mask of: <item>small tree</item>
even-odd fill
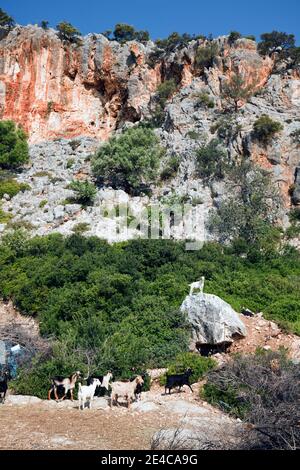
[[[244,79],[240,73],[236,73],[232,78],[223,85],[222,93],[222,97],[228,104],[234,108],[235,112],[238,112],[239,107],[239,103],[242,101],[247,102],[253,94],[255,86],[254,84],[247,85]]]
[[[284,32],[273,31],[269,33],[265,33],[261,35],[261,41],[258,45],[258,50],[260,54],[265,55],[271,54],[277,50],[279,52],[285,53],[294,48],[295,46],[295,36],[292,34],[288,34]]]
[[[0,121],[0,168],[5,169],[14,169],[28,162],[29,158],[29,151],[27,141],[27,137],[24,131],[19,127],[12,121]]]
[[[119,137],[112,137],[109,141],[101,147],[92,162],[93,173],[96,177],[107,181],[115,187],[123,187],[130,192],[135,193],[139,193],[152,182],[156,179],[157,175],[159,162],[165,151],[160,146],[158,138],[151,129],[139,127],[128,129]]]
[[[42,20],[40,23],[40,27],[44,29],[44,30],[48,30],[49,26],[49,21],[45,20]]]
[[[269,116],[264,114],[254,122],[253,127],[253,132],[254,138],[258,140],[264,144],[264,145],[268,145],[271,141],[275,135],[283,129],[283,125],[279,122],[271,119]]]
[[[65,21],[58,23],[57,28],[60,39],[65,41],[72,42],[78,42],[81,35],[80,31],[77,29],[71,24]]]
[[[1,27],[9,29],[13,28],[15,24],[15,20],[10,16],[3,10],[0,7],[0,29]]]

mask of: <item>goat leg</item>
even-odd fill
[[[71,401],[75,400],[73,398],[73,389],[70,389]]]

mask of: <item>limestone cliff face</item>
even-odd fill
[[[124,121],[137,121],[145,115],[150,100],[163,78],[175,78],[180,87],[189,85],[197,73],[193,66],[197,42],[193,41],[189,46],[153,64],[148,60],[154,45],[150,42],[146,45],[133,42],[122,45],[108,40],[102,35],[89,35],[83,38],[81,45],[67,44],[61,41],[54,30],[45,31],[41,28],[31,26],[15,28],[8,36],[0,41],[0,118],[14,120],[21,124],[28,133],[32,143],[63,137],[70,138],[83,135],[97,138],[101,140],[107,139],[115,128]],[[222,60],[207,75],[208,82],[216,95],[220,94],[220,81],[238,70],[244,73],[247,81],[257,83],[258,88],[266,83],[273,67],[271,59],[262,59],[257,53],[254,41],[241,41],[233,48],[225,47]],[[224,38],[220,38],[219,43],[224,47]]]
[[[2,119],[13,119],[22,125],[29,134],[31,142],[43,141],[61,137],[69,138],[81,135],[96,137],[102,140],[108,137],[119,121],[126,119],[132,121],[140,119],[145,105],[156,88],[160,80],[160,75],[156,68],[151,68],[145,64],[145,48],[142,44],[131,43],[123,46],[109,42],[103,35],[90,35],[84,38],[81,46],[65,44],[59,39],[53,30],[45,31],[40,28],[30,26],[23,28],[15,28],[8,36],[0,42],[0,110]]]
[[[153,98],[159,84],[165,80],[174,79],[177,85],[176,93],[167,101],[164,124],[157,131],[167,151],[167,156],[174,153],[180,156],[181,162],[177,176],[166,183],[163,192],[174,192],[178,195],[204,198],[208,210],[214,202],[206,194],[209,188],[203,189],[203,183],[195,174],[195,151],[201,143],[205,143],[216,136],[211,129],[219,119],[230,118],[229,114],[223,114],[222,84],[238,72],[242,74],[247,84],[253,84],[257,93],[249,99],[248,103],[240,103],[241,111],[234,116],[241,130],[234,138],[223,143],[231,155],[247,153],[253,160],[273,173],[274,181],[282,191],[286,208],[300,203],[300,160],[299,141],[294,139],[292,135],[300,129],[300,70],[288,68],[287,64],[275,64],[274,58],[259,56],[255,42],[247,39],[239,39],[231,47],[226,37],[217,38],[220,52],[214,61],[214,66],[200,73],[195,64],[195,58],[201,41],[193,40],[185,47],[163,54],[157,54],[154,43],[141,44],[133,41],[122,45],[103,36],[91,34],[83,38],[79,45],[62,42],[54,30],[45,31],[35,26],[17,27],[11,31],[8,36],[0,41],[0,119],[11,119],[21,124],[27,132],[32,144],[64,138],[71,139],[81,136],[95,139],[95,147],[110,136],[126,122],[133,123],[149,117],[155,106]],[[253,122],[263,114],[267,114],[282,124],[283,129],[268,146],[263,146],[252,137]],[[196,105],[199,94],[205,92],[214,102],[214,109]],[[222,186],[212,183],[214,198],[223,197]]]

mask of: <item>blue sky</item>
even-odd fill
[[[43,19],[48,20],[53,27],[60,21],[65,19],[75,25],[82,33],[99,32],[110,29],[118,22],[123,22],[134,25],[138,29],[147,29],[153,38],[165,37],[173,31],[193,33],[206,35],[211,33],[215,36],[226,34],[232,30],[237,30],[246,35],[253,34],[259,37],[260,33],[276,30],[294,33],[300,44],[300,0],[253,0],[246,3],[242,0],[148,0],[87,0],[83,1],[69,0],[52,0],[45,2],[41,0],[0,0],[0,7],[9,13],[21,24],[36,23]]]

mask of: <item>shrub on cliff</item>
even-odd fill
[[[75,180],[70,183],[69,188],[72,189],[75,193],[75,200],[80,203],[84,205],[87,205],[93,203],[97,193],[96,187],[92,183],[88,181],[83,181]]]
[[[79,41],[81,35],[80,31],[71,24],[65,21],[58,23],[57,27],[58,34],[61,40],[62,40],[75,43]]]
[[[0,28],[4,28],[9,29],[13,28],[15,24],[15,20],[10,16],[1,8],[0,9]]]
[[[116,188],[122,187],[131,193],[138,194],[144,190],[148,190],[151,183],[154,182],[157,176],[159,163],[164,151],[160,145],[158,138],[150,128],[142,127],[136,127],[125,130],[122,135],[112,137],[109,142],[103,145],[93,159],[92,164],[93,173],[97,178],[109,183]]]
[[[283,129],[283,125],[279,122],[272,119],[267,115],[264,114],[254,122],[253,127],[253,134],[254,138],[258,140],[264,144],[264,145],[268,145],[271,141],[275,135]]]
[[[231,47],[238,39],[242,38],[241,32],[240,34],[238,31],[231,31],[228,37],[228,42]]]
[[[203,145],[197,150],[196,155],[196,168],[197,172],[200,177],[208,180],[211,179],[222,179],[224,178],[229,166],[229,162],[227,152],[222,148],[218,139],[212,139],[207,145]]]
[[[196,53],[195,60],[195,66],[202,71],[206,68],[210,68],[213,66],[215,58],[218,56],[219,52],[219,47],[216,41],[210,40],[206,45],[199,47]]]
[[[15,169],[28,162],[29,158],[29,150],[27,142],[27,137],[24,131],[19,127],[12,121],[0,121],[0,168],[5,169]]]
[[[158,39],[154,42],[159,48],[164,50],[164,52],[171,52],[175,50],[175,49],[179,49],[187,46],[191,40],[205,39],[205,36],[201,35],[191,35],[187,33],[180,34],[177,32],[172,32],[167,38],[163,39]]]

